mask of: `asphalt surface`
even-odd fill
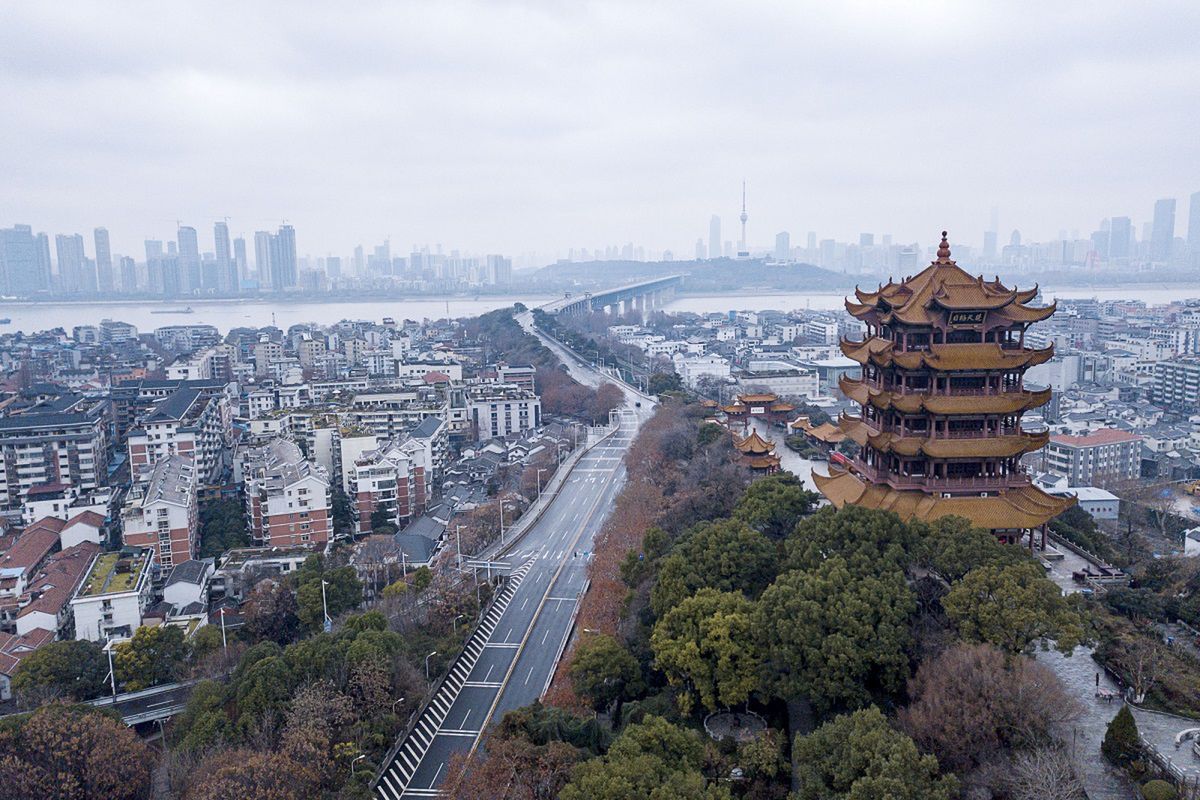
[[[642,421],[651,414],[651,400],[626,387],[626,404],[618,413],[618,430],[581,458],[541,517],[509,551],[507,557],[515,566],[534,558],[532,566],[505,609],[462,688],[452,704],[401,795],[385,777],[375,794],[388,800],[436,796],[452,756],[475,748],[486,728],[510,710],[532,703],[545,692],[572,627],[577,604],[587,585],[587,568],[594,538],[600,530],[625,479],[624,456]],[[555,343],[545,340],[561,357],[577,379],[594,386],[610,378],[581,363]]]
[[[91,702],[98,707],[114,708],[128,724],[136,724],[157,719],[164,719],[177,713],[186,705],[193,687],[191,683],[158,687],[140,692],[116,695],[116,703],[111,702],[112,698],[103,697]]]

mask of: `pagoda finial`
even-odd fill
[[[944,230],[942,233],[942,237],[937,254],[937,259],[938,263],[949,263],[951,253],[949,243],[947,238],[948,232]]]

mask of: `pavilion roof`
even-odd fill
[[[1042,349],[1020,348],[1004,348],[998,343],[973,343],[931,344],[927,350],[896,352],[893,342],[872,336],[864,341],[840,340],[841,351],[849,358],[861,364],[869,362],[881,367],[897,366],[909,369],[925,368],[942,371],[971,371],[1015,369],[1033,366],[1049,361],[1054,355],[1053,345]]]
[[[838,423],[845,434],[861,446],[868,446],[881,452],[891,452],[907,456],[922,454],[934,458],[1002,458],[1015,456],[1041,449],[1049,440],[1049,432],[989,436],[985,438],[940,438],[920,436],[902,436],[889,432],[877,432],[859,418],[843,414]]]
[[[1031,485],[1006,490],[990,497],[938,497],[914,490],[897,490],[885,485],[868,484],[852,473],[831,467],[828,477],[813,472],[813,481],[819,489],[837,509],[847,504],[894,512],[905,520],[917,519],[928,521],[950,515],[964,517],[977,527],[989,530],[1029,529],[1039,527],[1075,503],[1075,498],[1052,496]]]
[[[1051,398],[1051,389],[1036,391],[1025,390],[984,395],[945,395],[918,393],[903,393],[875,389],[862,381],[843,375],[839,380],[839,388],[847,397],[861,405],[869,405],[882,410],[893,408],[904,413],[916,413],[922,411],[942,415],[995,414],[1008,414],[1021,412],[1045,405]]]
[[[1013,323],[1038,322],[1054,313],[1055,305],[1043,308],[1031,308],[1025,305],[1037,295],[1039,289],[1020,290],[1004,286],[998,279],[987,281],[981,276],[972,276],[951,260],[947,233],[943,231],[937,258],[923,271],[898,283],[890,281],[873,292],[854,290],[859,303],[847,302],[846,309],[852,315],[861,319],[875,313],[883,325],[896,321],[914,325],[932,325],[942,319],[943,311],[972,310],[995,312]]]

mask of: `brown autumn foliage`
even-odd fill
[[[923,662],[909,685],[910,705],[899,712],[898,722],[923,750],[935,754],[944,769],[962,773],[983,764],[991,754],[1003,749],[1018,750],[1051,744],[1057,726],[1077,717],[1081,708],[1048,667],[1024,656],[1008,656],[989,644],[961,644]]]
[[[12,800],[139,800],[150,796],[151,771],[156,759],[151,749],[120,721],[100,712],[52,703],[41,708],[20,722],[6,727],[0,734],[0,794]]]
[[[252,750],[227,750],[219,753],[204,762],[195,773],[200,777],[192,781],[182,800],[228,800],[232,798],[254,798],[258,800],[303,800],[312,796],[316,788],[312,772],[282,753],[271,753]]]
[[[449,763],[447,777],[441,788],[444,796],[453,800],[476,800],[483,797],[492,800],[553,800],[570,778],[571,769],[582,759],[582,751],[562,742],[553,741],[540,747],[522,738],[496,736],[489,739],[486,752],[469,759],[460,754],[455,755]]]

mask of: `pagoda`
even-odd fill
[[[747,465],[753,472],[769,474],[779,471],[780,465],[780,458],[775,452],[775,447],[773,443],[765,439],[756,431],[751,431],[750,435],[738,438],[734,433],[734,446],[739,454],[739,460]]]
[[[813,475],[815,484],[836,508],[848,504],[893,511],[904,519],[930,520],[955,514],[1013,544],[1028,534],[1031,549],[1038,531],[1044,548],[1047,522],[1073,503],[1075,499],[1050,496],[1033,485],[1020,464],[1021,455],[1044,447],[1049,433],[1025,433],[1020,424],[1023,412],[1048,403],[1051,391],[1027,391],[1022,384],[1025,370],[1052,358],[1053,348],[1026,348],[1025,333],[1030,326],[1053,315],[1056,306],[1030,307],[1038,289],[1020,291],[970,275],[953,262],[945,231],[935,261],[919,274],[869,293],[856,289],[857,302],[846,301],[848,313],[867,324],[864,341],[841,340],[842,353],[862,365],[859,379],[842,377],[840,390],[862,408],[859,416],[841,415],[838,427],[862,449],[846,470],[831,466],[829,476]]]

